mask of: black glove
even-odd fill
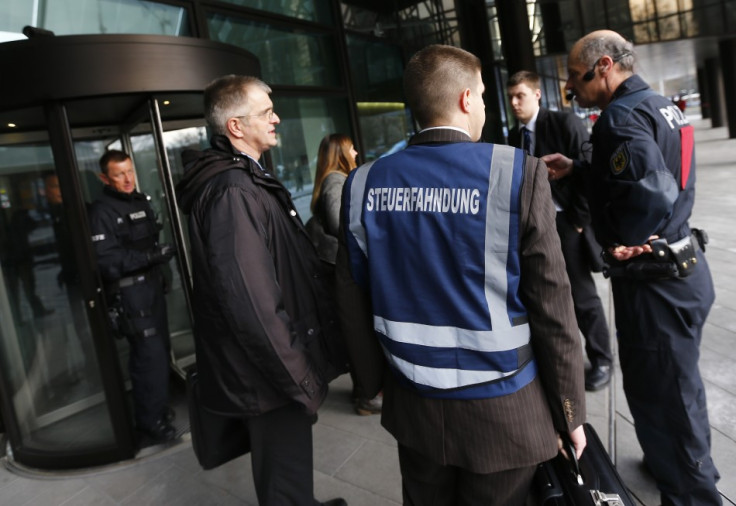
[[[147,257],[149,264],[153,264],[164,263],[168,262],[176,253],[176,247],[171,244],[161,244],[156,247],[152,250],[147,253]]]

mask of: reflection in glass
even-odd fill
[[[186,8],[151,1],[139,0],[117,0],[74,2],[66,0],[47,0],[43,2],[33,2],[37,9],[33,18],[48,21],[38,26],[52,31],[57,35],[82,34],[143,34],[185,36],[191,35]],[[23,24],[33,24],[30,16]]]
[[[401,52],[398,46],[357,36],[349,35],[346,37],[351,65],[352,80],[354,84],[363,145],[362,161],[369,161],[405,147],[412,130],[409,112],[403,102],[403,87],[402,82],[403,66]]]
[[[347,101],[343,99],[305,98],[283,98],[273,94],[274,109],[282,121],[275,128],[280,143],[269,151],[273,164],[275,174],[291,193],[295,206],[304,222],[311,216],[310,205],[318,148],[323,137],[330,133],[345,133],[352,136],[348,115]]]
[[[255,54],[260,59],[262,79],[270,84],[281,84],[311,86],[340,86],[340,80],[335,49],[335,42],[330,32],[321,33],[277,27],[270,24],[219,14],[209,14],[208,25],[211,39],[241,47]]]
[[[0,370],[14,409],[24,448],[45,450],[66,449],[71,451],[111,444],[114,440],[103,391],[91,333],[87,319],[69,226],[49,146],[4,147],[0,159],[0,250],[2,270],[0,281]]]
[[[161,224],[160,243],[176,244],[164,192],[158,169],[159,164],[156,154],[155,142],[152,134],[144,134],[131,136],[132,153],[137,175],[139,190],[149,196],[151,205],[157,217],[157,221]],[[180,367],[184,367],[194,362],[194,346],[190,316],[187,306],[181,275],[176,263],[172,261],[162,266],[162,271],[165,281],[165,291],[171,347],[174,359]],[[166,133],[169,138],[172,134]]]
[[[330,3],[323,0],[305,0],[286,2],[267,1],[261,0],[223,0],[227,3],[270,12],[300,19],[324,23],[332,23],[332,17],[330,13]]]
[[[207,130],[204,126],[186,128],[166,131],[163,136],[172,176],[172,179],[175,185],[180,181],[184,174],[184,169],[181,159],[181,153],[187,149],[202,150],[209,148],[209,140]],[[186,245],[183,252],[188,253],[189,249],[189,244],[187,220],[188,216],[179,210],[179,216]]]

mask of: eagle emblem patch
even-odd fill
[[[616,150],[613,154],[610,159],[610,164],[611,172],[615,175],[619,175],[625,170],[629,163],[630,157],[628,148],[627,143],[622,143]]]

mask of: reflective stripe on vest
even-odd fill
[[[402,155],[379,160],[361,167],[352,174],[343,211],[348,224],[347,239],[354,279],[372,292],[374,304],[374,328],[392,368],[407,382],[425,396],[447,398],[488,398],[515,392],[533,380],[537,373],[530,345],[530,332],[525,309],[519,298],[520,257],[518,252],[520,192],[525,160],[523,152],[512,147],[460,143],[447,147],[457,159],[457,178],[450,187],[428,172],[420,173],[407,169],[408,175],[397,184],[395,176],[402,164],[426,162],[424,171],[432,171],[432,151],[421,145],[407,148]],[[397,280],[388,279],[380,260],[391,255],[412,255],[411,251],[391,251],[384,234],[401,230],[410,234],[406,224],[420,222],[425,219],[451,237],[460,236],[477,255],[468,263],[475,275],[469,275],[440,294],[412,287],[397,295],[403,300],[391,300],[390,285]],[[451,217],[424,201],[423,206],[411,191],[416,187],[427,194],[452,190],[454,195],[480,194],[483,214],[466,217],[478,233],[456,229],[466,218]],[[462,313],[423,319],[410,311],[429,302],[430,307],[442,307],[437,301],[449,293],[456,304],[448,312],[466,304],[474,309]],[[431,270],[425,276],[437,275],[442,280],[446,270],[457,271],[454,258],[448,263],[425,253],[421,258]],[[408,307],[409,311],[396,310],[393,318],[386,316],[397,306]],[[457,273],[449,274],[450,283],[457,281]],[[437,324],[442,319],[453,321],[452,325]],[[413,285],[418,276],[414,273],[408,284]],[[379,223],[386,223],[390,230],[381,228]]]

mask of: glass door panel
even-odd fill
[[[177,244],[168,208],[167,196],[162,183],[162,170],[150,121],[143,120],[138,122],[124,132],[116,132],[105,138],[89,138],[90,129],[79,130],[79,137],[74,144],[82,190],[88,205],[95,201],[101,194],[103,185],[99,179],[99,159],[107,149],[119,149],[130,154],[135,168],[138,190],[150,197],[150,202],[161,226],[159,242]],[[172,361],[175,371],[184,377],[183,369],[195,362],[191,320],[181,273],[176,258],[165,265],[164,272],[168,290],[166,295],[171,343]],[[182,127],[183,124],[203,123],[202,119],[195,121],[181,121],[171,122],[170,131],[162,133],[174,182],[178,182],[183,173],[180,156],[182,150],[191,147],[199,147],[200,139],[207,139],[204,127]],[[128,367],[129,346],[125,339],[116,340],[121,371],[127,382],[129,376]],[[187,244],[178,246],[179,254],[186,254]]]
[[[3,146],[0,150],[0,252],[1,256],[0,297],[0,371],[8,388],[6,394],[12,404],[24,449],[48,451],[67,450],[71,452],[113,445],[115,441],[87,315],[67,216],[50,147],[45,143],[32,145]]]
[[[131,153],[136,170],[139,190],[151,197],[151,204],[161,226],[160,243],[177,244],[168,210],[167,198],[162,182],[153,133],[141,133],[138,128],[136,133],[130,137]],[[173,362],[176,370],[183,376],[183,369],[195,362],[192,328],[183,281],[176,261],[171,260],[163,269],[167,287],[166,298]],[[178,251],[182,252],[186,249],[179,244]],[[150,127],[147,122],[139,127]],[[167,146],[167,156],[171,157]],[[168,138],[175,138],[172,133]]]

